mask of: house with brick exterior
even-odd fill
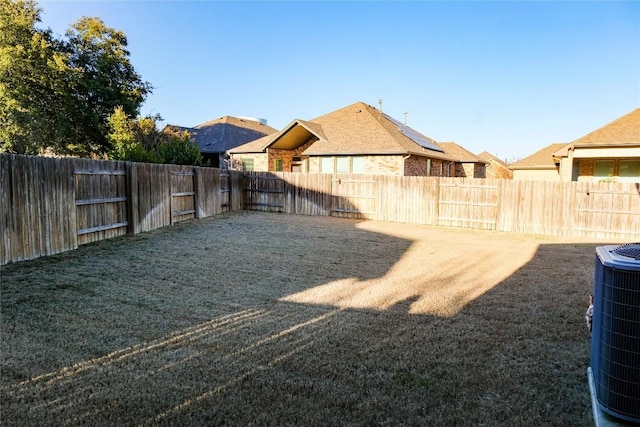
[[[224,116],[217,119],[211,120],[193,127],[186,127],[171,125],[167,126],[168,130],[175,132],[182,132],[187,131],[194,143],[198,145],[204,160],[209,162],[210,167],[227,168],[227,163],[225,158],[227,150],[268,135],[274,134],[278,131],[267,124],[266,120],[254,118],[241,118],[230,116]]]
[[[451,177],[456,175],[456,158],[434,140],[401,123],[380,110],[362,102],[358,102],[308,121],[295,119],[279,132],[261,138],[228,151],[232,168],[247,171],[274,171],[320,173],[340,173],[409,176],[440,176]]]
[[[549,145],[534,153],[520,160],[509,165],[513,175],[513,180],[546,181],[560,181],[559,167],[554,158],[554,153],[566,145],[565,143],[555,143]]]
[[[486,162],[486,177],[492,179],[513,179],[513,173],[509,166],[506,162],[492,154],[486,151],[485,151],[477,155]]]
[[[553,153],[554,160],[559,166],[559,173],[561,181],[603,181],[640,183],[640,107],[629,113],[565,145]]]
[[[438,145],[444,149],[446,153],[453,157],[455,161],[454,165],[455,169],[455,173],[454,176],[458,177],[481,178],[486,178],[486,168],[487,162],[454,142],[439,142]]]

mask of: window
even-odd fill
[[[331,157],[322,157],[320,160],[320,172],[323,173],[334,173],[333,158]]]
[[[621,160],[620,163],[619,182],[628,183],[640,183],[640,160]]]
[[[336,160],[336,173],[348,173],[350,172],[349,157],[337,157]]]
[[[242,167],[243,171],[247,172],[251,172],[254,171],[254,159],[252,158],[248,158],[246,159],[242,159]]]
[[[614,160],[595,160],[594,169],[594,179],[596,182],[601,181],[606,181],[613,180],[614,174]]]
[[[354,174],[364,174],[365,172],[365,166],[364,157],[353,157],[352,160],[352,168],[351,172]]]
[[[277,172],[283,171],[283,160],[281,159],[274,159],[274,171],[279,171]]]

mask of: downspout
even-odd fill
[[[573,181],[574,157],[574,147],[572,144],[568,149],[568,173],[564,177],[566,181]]]
[[[406,155],[406,156],[402,158],[403,176],[405,176],[406,170],[405,161],[411,157],[411,153],[410,153]]]

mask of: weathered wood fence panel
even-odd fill
[[[189,219],[196,218],[196,195],[194,183],[195,179],[195,174],[193,166],[173,166],[171,170],[171,223],[174,223]]]
[[[575,190],[575,204],[573,229],[577,232],[584,235],[601,238],[619,238],[634,234],[640,236],[640,184],[592,183],[576,183]]]
[[[195,168],[194,190],[198,196],[196,202],[196,217],[201,218],[218,214],[230,210],[230,205],[231,185],[230,174],[225,170],[209,168]]]
[[[324,174],[286,173],[282,176],[286,184],[285,189],[285,212],[295,214],[327,216],[328,217],[331,203],[331,183],[332,175]]]
[[[285,182],[282,172],[269,173],[265,172],[250,172],[246,174],[244,182],[244,190],[245,194],[244,201],[244,209],[271,212],[285,212]]]
[[[357,218],[376,219],[377,215],[377,206],[379,202],[378,185],[378,181],[375,176],[361,175],[351,175],[337,174],[332,177],[331,184],[331,202],[330,215],[338,217],[359,219]]]
[[[545,182],[456,178],[305,174],[291,173],[248,173],[245,185],[246,195],[245,209],[281,211],[291,213],[373,219],[383,221],[488,229],[508,232],[562,236],[605,238],[640,239],[640,184],[561,182]],[[283,187],[279,181],[286,183]]]
[[[244,193],[243,189],[244,181],[244,173],[240,171],[226,171],[229,175],[229,182],[231,186],[230,195],[228,196],[230,201],[230,210],[233,211],[244,210]]]
[[[148,164],[138,163],[136,165],[137,187],[131,189],[137,194],[138,203],[134,210],[136,210],[137,222],[134,227],[136,233],[149,231],[166,226],[170,225],[172,216],[171,205],[172,194],[171,193],[171,168],[166,165],[156,164]]]
[[[0,221],[2,241],[0,245],[0,265],[31,259],[75,249],[78,245],[131,233],[145,232],[190,218],[201,218],[232,209],[242,210],[242,173],[223,171],[225,178],[220,180],[221,170],[197,167],[78,159],[62,159],[1,154],[0,159]]]
[[[0,201],[1,205],[0,222],[2,229],[2,243],[0,247],[0,264],[31,259],[77,248],[78,243],[75,224],[76,216],[73,175],[74,163],[65,159],[51,163],[47,158],[10,155],[1,155],[0,159],[1,181]]]
[[[79,245],[127,234],[128,229],[128,220],[127,203],[128,205],[126,166],[125,162],[114,162],[83,159],[75,159],[74,164],[75,203],[76,209],[76,225]]]
[[[499,194],[499,186],[484,179],[450,178],[442,178],[439,185],[439,204],[438,225],[470,228],[491,229],[496,229]]]
[[[81,244],[130,233],[146,232],[189,218],[200,218],[224,212],[245,209],[300,214],[373,219],[383,221],[493,229],[507,232],[614,239],[640,239],[640,184],[562,182],[541,182],[460,178],[410,177],[284,173],[252,173],[186,166],[100,161],[80,159],[58,159],[1,154],[0,159],[0,223],[1,229],[0,264],[32,259],[77,248]]]

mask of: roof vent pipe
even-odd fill
[[[378,100],[379,108],[380,113],[382,113],[382,99],[380,99]]]

